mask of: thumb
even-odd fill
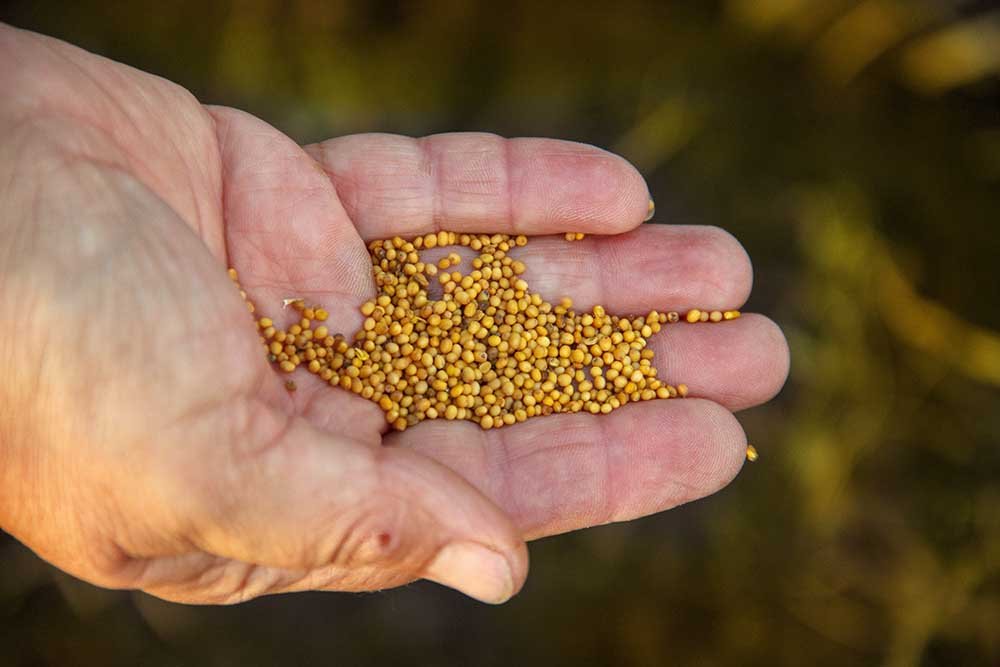
[[[206,552],[250,563],[296,570],[322,570],[334,577],[324,588],[339,590],[374,590],[403,584],[422,577],[453,588],[484,602],[503,603],[521,588],[528,570],[527,548],[508,516],[469,483],[446,467],[413,451],[365,444],[320,430],[303,419],[271,415],[254,417],[255,423],[274,422],[273,436],[257,443],[238,443],[215,460],[199,462],[201,480],[181,491],[188,499],[186,513],[192,518],[193,541]]]

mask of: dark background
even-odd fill
[[[991,2],[879,0],[734,0],[726,2],[556,3],[189,1],[155,3],[27,2],[6,3],[0,17],[174,80],[207,102],[243,107],[303,142],[374,129],[415,135],[464,129],[576,139],[621,152],[646,174],[657,204],[657,222],[720,224],[741,239],[755,260],[756,288],[747,310],[765,311],[784,327],[792,347],[792,376],[778,400],[739,416],[762,457],[721,494],[661,515],[533,543],[532,572],[524,592],[502,608],[487,607],[427,583],[376,594],[300,594],[268,598],[229,608],[185,607],[137,593],[102,591],[64,576],[0,533],[0,665],[514,664],[925,665],[1000,665],[1000,315],[997,270],[1000,245],[1000,15]]]

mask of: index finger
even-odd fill
[[[536,235],[569,231],[605,234],[625,233],[650,217],[653,207],[645,180],[631,164],[619,156],[587,144],[543,138],[505,138],[485,133],[449,133],[416,138],[387,134],[350,135],[305,147],[328,175],[357,230],[366,241],[394,236],[413,236],[442,230]]]

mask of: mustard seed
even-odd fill
[[[398,237],[368,244],[378,295],[360,306],[364,324],[351,340],[330,332],[326,324],[329,312],[298,299],[283,300],[302,315],[288,330],[277,329],[270,318],[262,317],[256,323],[270,360],[289,374],[301,364],[331,386],[348,390],[376,403],[393,429],[404,430],[426,419],[472,420],[485,429],[506,427],[537,416],[560,413],[606,414],[631,402],[687,396],[687,385],[674,386],[660,382],[647,341],[664,323],[680,321],[678,312],[651,312],[641,317],[610,316],[600,304],[584,312],[575,312],[569,296],[552,305],[532,290],[522,277],[528,267],[507,253],[530,242],[524,235],[436,233],[408,241]],[[477,253],[467,272],[447,271],[462,261],[454,251],[436,263],[422,262],[421,249],[461,245]],[[739,311],[704,311],[693,308],[684,315],[686,321],[735,319]],[[440,299],[428,294],[429,279],[436,278],[443,290]],[[568,232],[564,238],[574,241],[586,238],[582,232]]]

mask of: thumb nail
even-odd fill
[[[507,601],[513,594],[514,590],[513,578],[508,561],[499,553],[481,545],[469,542],[459,542],[446,545],[433,560],[424,574],[424,578],[455,589],[469,596],[486,603],[497,604]]]

